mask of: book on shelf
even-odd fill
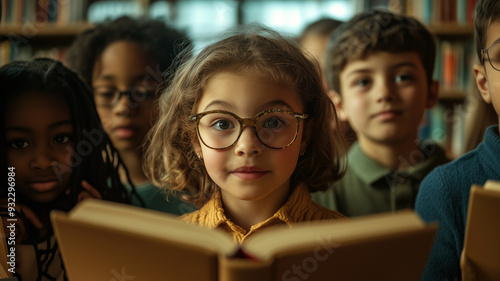
[[[406,14],[419,18],[423,22],[431,25],[444,23],[461,25],[472,24],[473,20],[473,11],[477,0],[441,0],[437,1],[431,0],[405,0],[404,2]]]
[[[1,0],[3,5],[2,14],[2,19],[3,25],[10,26],[14,26],[29,23],[30,25],[43,26],[46,24],[51,24],[64,25],[84,22],[86,17],[86,12],[88,4],[86,0],[73,0],[69,1],[53,0]]]
[[[500,222],[497,217],[500,213],[500,182],[489,180],[482,187],[478,185],[473,185],[470,192],[464,247],[461,258],[462,281],[492,281],[500,280]]]
[[[209,229],[180,221],[176,216],[122,204],[92,199],[86,199],[68,213],[57,211],[51,212],[51,218],[69,280],[76,281],[81,280],[108,281],[120,275],[139,280],[194,280],[199,281],[232,280],[308,280],[312,281],[329,279],[354,281],[361,280],[415,280],[419,280],[425,266],[438,225],[424,223],[415,212],[408,210],[372,215],[353,219],[298,223],[293,227],[279,226],[259,232],[240,245],[235,243],[231,235],[219,229]]]

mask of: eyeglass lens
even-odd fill
[[[282,148],[291,144],[296,136],[298,128],[298,121],[292,114],[284,112],[270,112],[256,117],[255,128],[258,139],[265,145],[272,148]],[[198,127],[199,134],[202,140],[207,146],[218,149],[223,149],[229,147],[235,143],[238,139],[242,130],[240,122],[232,115],[224,113],[211,113],[202,117],[199,122]]]
[[[141,103],[151,99],[155,97],[155,92],[146,89],[142,87],[138,87],[125,91],[121,92],[113,88],[102,87],[94,89],[94,98],[97,106],[114,106],[124,95],[134,104]]]
[[[495,43],[488,48],[488,57],[492,67],[495,69],[500,71],[500,43]]]

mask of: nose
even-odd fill
[[[113,111],[116,115],[126,117],[132,115],[133,115],[136,110],[137,106],[138,107],[136,102],[127,94],[120,94],[119,98],[118,99],[113,106]]]
[[[395,100],[395,97],[394,90],[389,81],[384,81],[380,82],[378,86],[375,90],[377,93],[376,98],[376,102],[391,102]]]
[[[260,141],[257,137],[253,128],[247,125],[243,130],[235,146],[235,152],[237,156],[255,156],[260,155],[265,147]]]
[[[47,169],[51,167],[55,164],[56,161],[50,148],[51,147],[45,146],[39,146],[35,148],[34,154],[31,162],[30,165],[32,169],[43,170]]]

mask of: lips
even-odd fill
[[[232,171],[231,174],[241,179],[246,180],[250,180],[257,179],[266,175],[270,171],[255,167],[248,167],[244,166],[246,167],[241,167],[237,169]]]
[[[49,191],[54,189],[58,186],[59,182],[60,181],[56,178],[40,178],[29,181],[28,184],[30,187],[32,189],[39,192],[44,192]]]
[[[387,111],[382,111],[378,113],[373,115],[372,117],[379,120],[384,121],[389,121],[394,119],[398,117],[403,113],[402,111],[394,110],[385,110]]]
[[[135,127],[129,126],[118,126],[120,127],[115,127],[112,132],[113,134],[119,138],[128,139],[134,137],[134,134],[135,136],[137,130]]]

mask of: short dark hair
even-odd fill
[[[436,42],[432,33],[419,21],[412,17],[401,14],[396,14],[384,10],[374,9],[359,14],[337,28],[330,37],[326,53],[326,62],[325,69],[327,81],[330,89],[334,90],[340,94],[340,73],[351,60],[361,59],[377,51],[384,51],[396,53],[407,52],[416,52],[419,56],[427,75],[427,80],[430,86],[432,79],[435,61],[436,51]]]
[[[474,38],[477,56],[482,65],[484,62],[481,55],[481,50],[488,46],[485,46],[486,42],[486,33],[490,25],[494,22],[500,20],[500,1],[484,0],[478,0],[475,7],[474,14],[474,29],[475,33]]]

